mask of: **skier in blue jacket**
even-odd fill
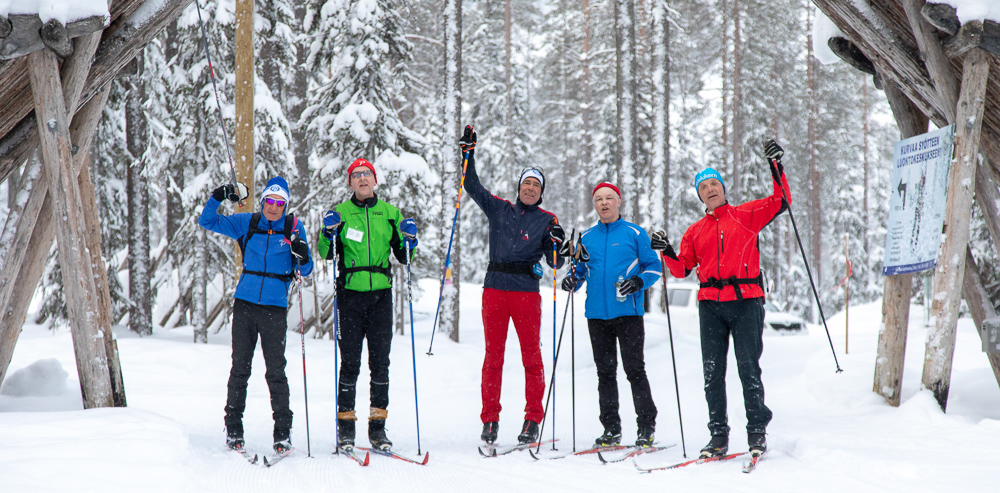
[[[244,447],[242,416],[245,409],[248,379],[251,373],[251,363],[259,334],[266,367],[265,379],[268,385],[274,422],[273,436],[275,452],[281,453],[291,448],[290,436],[292,413],[289,407],[289,390],[285,369],[286,322],[288,289],[298,270],[302,276],[308,276],[313,270],[305,229],[297,219],[285,213],[289,197],[288,185],[281,176],[270,179],[262,193],[261,212],[235,214],[228,216],[218,215],[218,209],[223,199],[237,202],[249,196],[243,184],[222,186],[213,191],[200,216],[199,225],[208,230],[236,239],[243,252],[243,269],[234,296],[232,335],[232,366],[229,379],[225,419],[228,447],[241,451]]]
[[[615,446],[621,442],[621,424],[618,393],[616,343],[621,345],[622,363],[632,390],[634,407],[637,414],[637,446],[648,447],[653,444],[656,412],[644,366],[644,304],[644,289],[653,285],[662,275],[661,265],[655,252],[651,249],[649,236],[642,228],[620,217],[621,194],[617,186],[604,182],[593,189],[593,202],[600,221],[582,234],[579,247],[567,244],[563,252],[574,257],[574,271],[562,281],[562,289],[573,292],[587,281],[585,310],[597,373],[601,423],[606,431],[595,441],[595,446]]]

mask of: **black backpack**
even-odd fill
[[[259,227],[259,223],[262,215],[260,212],[254,212],[251,218],[248,230],[245,235],[236,240],[240,246],[245,262],[245,249],[247,244],[254,234],[258,233],[271,235],[274,234],[283,233],[286,242],[291,243],[291,236],[297,225],[297,220],[293,214],[286,214],[285,219],[284,230],[280,232],[272,230],[264,230]],[[277,274],[273,273],[247,270],[244,262],[243,274],[248,274],[277,279],[287,283],[294,279],[294,272],[287,274]],[[292,261],[294,266],[295,262],[294,255]]]

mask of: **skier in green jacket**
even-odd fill
[[[408,263],[407,250],[411,252],[417,246],[416,225],[413,219],[403,219],[397,208],[377,198],[374,190],[377,180],[374,165],[364,159],[357,159],[348,169],[348,184],[354,193],[351,198],[326,212],[318,246],[319,255],[325,259],[336,259],[338,308],[340,324],[339,348],[344,356],[341,362],[338,395],[338,448],[349,449],[354,446],[356,414],[355,410],[356,384],[359,375],[363,341],[367,339],[371,382],[370,393],[369,440],[374,448],[388,450],[392,444],[386,435],[385,422],[387,417],[390,352],[393,320],[390,253],[402,264]]]

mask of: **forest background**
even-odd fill
[[[477,167],[484,183],[495,195],[514,201],[518,174],[528,165],[543,168],[547,179],[542,207],[556,214],[566,230],[582,231],[596,222],[590,198],[595,183],[612,180],[623,190],[622,217],[651,231],[664,229],[676,245],[687,227],[705,213],[692,185],[694,175],[708,165],[722,172],[731,204],[771,195],[771,178],[760,152],[762,138],[775,138],[783,147],[798,233],[826,314],[842,310],[848,259],[854,270],[846,282],[853,305],[880,299],[892,145],[900,137],[883,94],[869,77],[825,55],[829,23],[807,0],[448,0],[441,2],[373,0],[256,0],[255,179],[258,190],[270,176],[283,175],[291,185],[290,210],[305,221],[314,244],[324,211],[349,198],[345,168],[359,156],[376,163],[379,196],[419,222],[420,242],[412,276],[441,279],[450,238],[462,166],[456,143],[466,123],[478,130]],[[229,162],[195,4],[144,49],[140,74],[115,81],[92,151],[92,175],[97,192],[115,321],[144,336],[157,328],[194,325],[196,341],[229,325],[235,243],[196,226],[209,192],[229,180]],[[818,313],[792,224],[785,213],[762,232],[759,245],[770,299],[784,309],[818,322]],[[451,254],[452,277],[443,293],[439,329],[457,341],[460,336],[458,281],[481,282],[487,265],[487,229],[482,212],[464,198]],[[233,135],[234,0],[199,0],[229,137]],[[971,247],[994,305],[1000,304],[1000,264],[979,217],[974,217]],[[37,299],[42,300],[35,322],[66,323],[60,271],[53,249]],[[314,308],[304,327],[318,337],[329,337],[330,290],[312,290]],[[396,266],[396,324],[405,327],[405,271]],[[306,283],[330,284],[330,266],[322,265]],[[17,195],[3,186],[0,215]],[[917,303],[922,302],[923,285],[914,282]]]

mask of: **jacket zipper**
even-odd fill
[[[266,273],[267,271],[266,261],[269,248],[270,240],[270,233],[266,233],[265,238],[265,250],[263,260],[264,267],[262,272]],[[262,276],[261,285],[260,290],[258,296],[258,303],[262,302],[262,297],[263,285],[267,278],[266,276]],[[244,252],[244,270],[246,270],[246,252]]]
[[[369,218],[369,208],[366,203],[365,209],[366,221],[367,250],[368,252],[368,266],[371,267],[372,265],[371,248],[371,234]],[[373,278],[374,272],[369,269],[369,291],[373,290]]]

